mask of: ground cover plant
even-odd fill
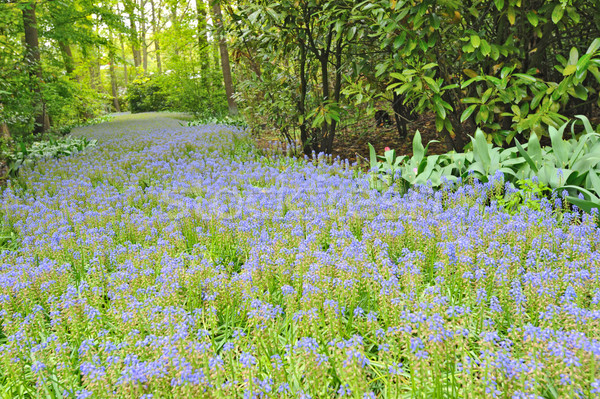
[[[20,174],[20,184],[9,181],[0,198],[1,233],[14,238],[0,241],[0,374],[0,391],[3,397],[96,398],[265,397],[434,398],[591,398],[600,395],[599,344],[600,295],[597,215],[572,212],[560,196],[539,199],[539,208],[525,207],[510,213],[498,204],[494,194],[506,184],[499,175],[483,183],[449,182],[438,191],[420,185],[404,194],[370,188],[370,177],[348,164],[321,156],[302,161],[256,150],[243,130],[222,125],[184,126],[168,116],[126,116],[75,132],[98,141],[98,145],[85,154],[42,160]]]
[[[17,175],[21,168],[25,166],[31,166],[41,159],[52,158],[58,158],[74,154],[96,145],[96,140],[89,140],[85,137],[77,138],[66,137],[61,139],[50,139],[46,141],[41,141],[35,142],[28,146],[24,142],[20,142],[15,150],[4,153],[2,157],[8,160],[8,174],[13,177]]]
[[[386,147],[384,154],[378,156],[374,147],[369,143],[370,159],[370,166],[372,174],[371,187],[381,190],[392,186],[400,192],[404,192],[418,184],[428,184],[434,188],[439,188],[448,180],[454,181],[471,177],[485,182],[491,176],[499,172],[508,183],[507,188],[523,187],[527,181],[545,187],[548,195],[566,193],[569,202],[587,211],[600,208],[600,168],[600,135],[596,132],[600,127],[594,129],[586,116],[579,115],[576,122],[567,122],[559,128],[549,127],[550,146],[542,146],[537,135],[533,133],[526,144],[522,145],[515,139],[515,147],[504,148],[498,147],[488,142],[483,131],[477,129],[471,140],[470,151],[462,153],[450,152],[446,154],[426,156],[429,144],[424,147],[418,130],[413,139],[413,153],[411,157],[404,155],[397,155],[396,151]],[[583,132],[576,133],[577,122],[582,122]],[[569,125],[572,138],[568,140],[564,139]],[[505,190],[512,196],[511,190]]]

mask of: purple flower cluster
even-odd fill
[[[449,183],[438,192],[424,185],[401,196],[391,190],[383,193],[369,189],[369,179],[353,165],[320,155],[300,161],[239,144],[249,140],[246,132],[217,126],[181,127],[175,120],[159,116],[122,118],[81,132],[99,141],[98,147],[84,155],[42,161],[6,187],[1,196],[0,221],[18,234],[20,247],[0,251],[0,314],[4,339],[0,343],[3,385],[28,390],[32,396],[52,385],[65,390],[63,396],[89,398],[212,397],[278,398],[283,397],[517,397],[597,397],[600,393],[600,230],[594,216],[566,212],[559,201],[540,200],[539,209],[524,208],[512,215],[497,206],[493,193],[504,184],[499,176],[486,183]]]

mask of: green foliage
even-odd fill
[[[242,69],[241,90],[239,97],[243,112],[247,115],[247,119],[262,124],[272,125],[290,145],[300,141],[303,153],[320,152],[331,152],[337,127],[346,110],[341,95],[344,82],[344,72],[350,60],[351,38],[349,34],[354,23],[351,19],[354,2],[334,0],[321,2],[286,0],[278,3],[246,2],[230,13],[233,21],[232,31],[239,39],[234,44]]]
[[[209,80],[198,76],[190,75],[192,71],[180,70],[164,75],[143,76],[132,81],[127,89],[126,99],[129,104],[132,113],[161,111],[166,110],[174,111],[189,112],[201,117],[208,118],[218,115],[225,115],[227,108],[227,104],[224,89],[218,85],[208,84]],[[218,81],[218,76],[213,72],[210,78]]]
[[[145,76],[133,80],[129,85],[127,89],[126,99],[129,103],[130,111],[133,113],[161,111],[167,109],[167,96],[162,90],[156,78]]]
[[[531,131],[542,134],[551,126],[557,128],[570,116],[597,103],[600,84],[598,51],[600,32],[595,4],[580,0],[567,3],[559,0],[543,0],[535,2],[503,1],[486,1],[475,3],[456,1],[403,2],[392,0],[368,1],[357,4],[353,10],[353,37],[373,43],[369,57],[353,61],[355,78],[350,80],[363,87],[366,79],[371,85],[371,96],[377,97],[383,91],[394,91],[403,98],[404,103],[420,113],[434,112],[437,130],[446,132],[459,152],[468,141],[468,133],[479,127],[497,143],[510,142],[516,133],[527,136]],[[358,101],[369,94],[359,90],[348,89]]]
[[[504,187],[498,189],[498,192],[493,193],[493,198],[498,206],[512,215],[517,213],[522,206],[536,210],[541,210],[542,198],[549,197],[552,191],[549,187],[538,181],[529,179],[525,180],[520,180],[516,181],[515,186],[517,190],[505,190]]]
[[[96,140],[89,140],[85,137],[77,138],[68,137],[63,139],[57,140],[52,139],[47,141],[34,142],[29,148],[24,142],[19,142],[14,151],[3,154],[8,161],[9,176],[14,177],[18,175],[20,169],[24,166],[31,166],[41,159],[58,158],[71,155],[84,150],[90,147],[96,146]]]
[[[516,66],[500,68],[496,75],[478,75],[473,71],[466,71],[472,78],[461,84],[463,89],[475,84],[475,96],[463,98],[462,103],[470,105],[462,112],[461,123],[472,116],[476,126],[491,134],[495,142],[500,145],[505,141],[510,143],[516,133],[535,133],[541,136],[546,131],[545,126],[557,128],[567,121],[567,117],[558,112],[568,104],[571,98],[587,101],[589,96],[597,93],[592,85],[584,86],[589,73],[594,78],[596,83],[600,83],[600,37],[592,43],[583,56],[579,57],[577,48],[571,48],[569,60],[559,57],[561,63],[555,67],[564,75],[559,83],[546,81],[535,76],[536,70],[532,69],[526,73],[515,73]],[[509,129],[502,129],[506,125]]]
[[[417,184],[430,184],[435,188],[441,187],[444,180],[454,181],[471,177],[486,182],[490,176],[501,173],[505,180],[517,187],[541,194],[523,182],[536,181],[540,186],[560,195],[565,191],[569,194],[568,201],[587,211],[593,208],[600,208],[600,141],[600,134],[596,133],[586,117],[578,116],[584,128],[582,133],[576,134],[577,121],[571,124],[572,139],[566,140],[562,137],[569,123],[564,124],[559,128],[549,127],[550,146],[542,147],[536,134],[532,134],[527,144],[522,145],[516,140],[516,146],[505,149],[489,144],[484,133],[479,128],[471,139],[472,151],[464,153],[450,153],[425,157],[427,147],[423,147],[419,132],[416,133],[413,142],[413,156],[409,158],[403,156],[397,157],[394,150],[387,150],[384,155],[377,157],[374,149],[370,145],[372,174],[371,186],[380,190],[396,185],[403,192]],[[526,198],[521,198],[517,203],[526,202]],[[579,192],[584,198],[574,197]],[[516,200],[512,198],[507,200],[509,204]]]
[[[193,120],[188,122],[186,126],[198,126],[211,124],[240,127],[241,128],[248,128],[249,126],[245,120],[243,116],[239,115],[235,116],[231,116],[227,114],[213,115],[211,116]]]

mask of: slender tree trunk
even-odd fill
[[[121,50],[121,55],[123,62],[124,78],[124,82],[125,86],[128,86],[128,75],[127,62],[123,35],[120,31],[119,34],[119,39]],[[117,14],[121,15],[121,11],[119,6],[119,2],[117,2],[116,6]]]
[[[41,63],[36,15],[36,5],[34,1],[25,6],[22,11],[25,36],[24,40],[26,49],[25,54],[25,58],[30,75],[34,82],[33,89],[39,109],[36,111],[34,133],[41,133],[49,128],[49,119],[46,110],[46,106],[44,102],[40,85],[43,77]]]
[[[101,61],[100,56],[98,51],[98,54],[96,58],[95,67],[96,70],[97,84],[99,88],[100,92],[106,92],[106,91],[103,84],[102,78],[101,65]]]
[[[230,65],[227,45],[225,37],[223,33],[223,26],[221,8],[218,1],[214,1],[212,7],[215,23],[216,31],[216,37],[219,44],[221,63],[229,111],[230,114],[235,115],[238,113],[237,105],[233,96],[234,92],[233,83]]]
[[[58,42],[64,62],[65,69],[68,75],[72,75],[74,71],[74,61],[71,49],[69,43],[63,40],[61,40]]]
[[[333,94],[336,105],[338,105],[340,101],[341,96],[342,78],[342,62],[343,40],[344,34],[337,41],[335,51],[335,69],[334,92]],[[333,149],[333,143],[336,131],[337,125],[337,121],[333,119],[329,127],[329,133],[325,145],[325,149],[326,153],[331,154]]]
[[[142,62],[143,68],[145,73],[147,73],[148,63],[148,48],[146,40],[146,36],[147,32],[146,27],[145,12],[145,8],[146,2],[142,0],[140,2],[140,10],[141,14],[140,29],[141,30],[140,34],[141,40],[142,58]]]
[[[125,86],[129,85],[128,84],[128,73],[126,56],[124,43],[123,38],[121,34],[119,34],[119,38],[121,49],[121,55],[123,60],[124,80]]]
[[[208,46],[208,40],[206,31],[207,23],[206,21],[207,17],[206,6],[203,0],[196,0],[197,18],[197,27],[198,47],[199,45],[198,51],[200,59],[201,72],[204,85],[208,82],[207,76],[208,78],[209,61],[208,54],[210,50]]]
[[[303,148],[304,155],[311,156],[311,148],[309,142],[308,127],[306,123],[306,110],[305,103],[307,92],[306,63],[306,46],[302,42],[299,49],[300,53],[300,58],[299,62],[300,72],[300,97],[298,107],[299,114],[303,117],[303,121],[300,126],[301,143]]]
[[[172,27],[176,37],[179,36],[179,23],[177,13],[177,3],[174,3],[171,8],[171,16],[170,14]],[[174,53],[177,58],[179,55],[179,48],[176,40],[174,46]]]
[[[113,100],[113,105],[116,112],[121,112],[118,96],[118,88],[116,74],[115,69],[115,65],[114,67],[115,61],[114,50],[109,48],[110,67],[111,89]]]
[[[151,7],[152,11],[152,22],[153,36],[155,48],[155,54],[158,73],[162,75],[162,67],[161,52],[160,43],[158,35],[159,33],[158,26],[160,22],[161,16],[161,9],[159,6],[158,15],[158,20],[156,19],[155,4],[154,0],[150,0]]]
[[[139,47],[139,36],[136,25],[135,20],[135,4],[130,1],[126,1],[124,4],[125,11],[128,15],[130,23],[131,36],[130,37],[132,49],[132,53],[134,61],[134,65],[136,68],[135,74],[137,74],[137,69],[142,63],[141,59],[141,55]]]
[[[11,140],[11,137],[10,132],[8,126],[6,122],[2,122],[1,124],[0,122],[0,139],[4,140],[5,143]],[[2,111],[4,107],[2,103],[0,103],[0,111]]]
[[[8,126],[5,122],[4,122],[0,124],[0,138],[1,138],[5,141],[10,141],[11,139],[11,135]]]
[[[96,71],[93,65],[88,65],[88,70],[90,77],[90,86],[93,90],[98,91],[98,88],[96,84],[97,80],[95,74],[96,76]]]

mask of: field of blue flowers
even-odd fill
[[[76,133],[99,141],[97,146],[82,154],[37,163],[9,182],[1,195],[0,218],[6,237],[0,257],[0,392],[3,397],[84,398],[514,398],[590,398],[600,396],[600,231],[593,216],[565,211],[562,198],[541,201],[541,210],[526,208],[511,216],[489,200],[503,184],[500,177],[488,183],[450,184],[438,192],[424,186],[403,196],[369,189],[369,177],[347,163],[320,158],[302,161],[255,149],[245,131],[219,126],[182,127],[177,120],[158,115],[122,116],[101,125],[86,127]]]

